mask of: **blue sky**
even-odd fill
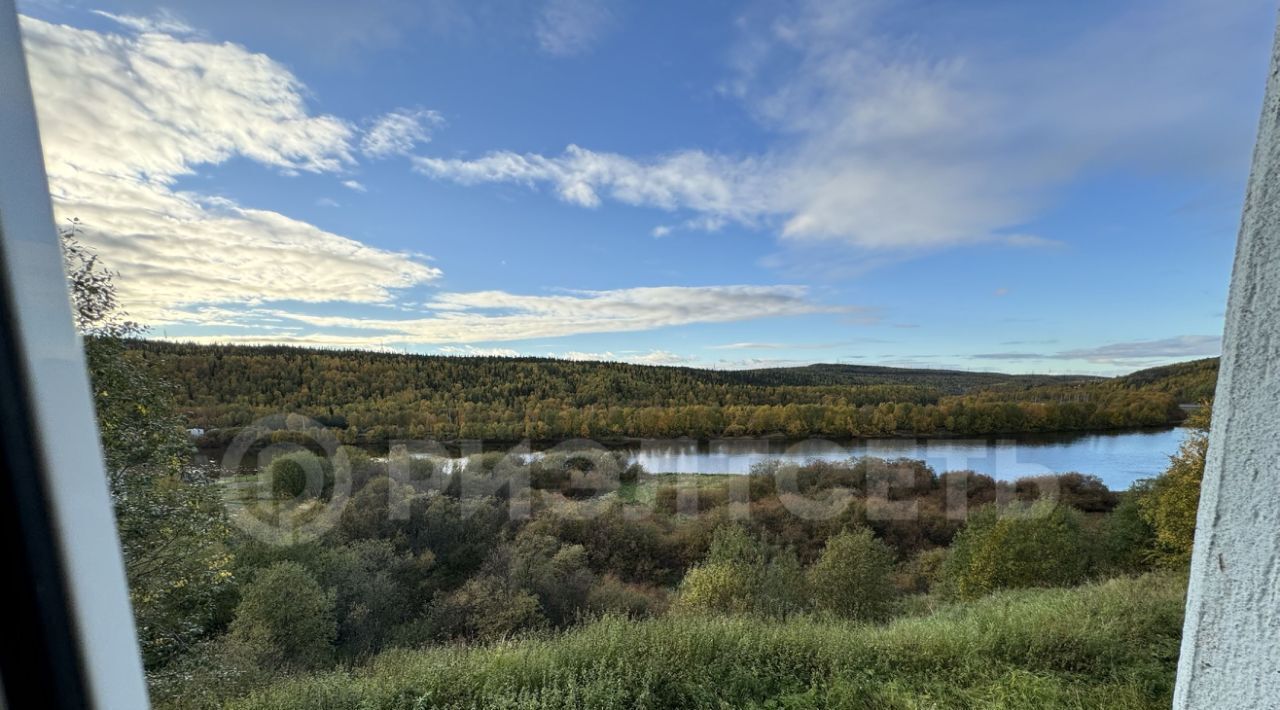
[[[56,212],[85,223],[84,237],[116,271],[125,307],[157,337],[210,342],[280,343],[454,354],[523,354],[731,368],[833,362],[1016,371],[1114,373],[1217,353],[1236,230],[1274,26],[1275,4],[1256,0],[1056,3],[857,0],[789,3],[433,0],[344,1],[30,0],[20,6]]]

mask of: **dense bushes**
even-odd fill
[[[280,562],[262,571],[245,586],[230,629],[230,638],[241,645],[245,654],[261,665],[273,668],[315,668],[332,658],[332,642],[336,634],[333,591],[327,591],[300,565],[290,562]]]
[[[1092,537],[1084,528],[1079,512],[1053,501],[1046,500],[1031,504],[1015,504],[1003,509],[988,507],[975,512],[952,544],[948,558],[942,569],[942,587],[949,597],[971,599],[1002,589],[1042,586],[1063,586],[1081,583],[1095,568],[1097,550]]]
[[[601,710],[687,708],[933,708],[953,710],[976,708],[1077,708],[1141,710],[1170,706],[1181,626],[1183,584],[1172,577],[1147,576],[1069,590],[1008,591],[971,604],[944,609],[924,618],[901,619],[883,627],[795,618],[781,624],[758,618],[664,618],[637,623],[613,617],[557,637],[470,649],[444,648],[388,653],[360,671],[328,673],[285,682],[230,704],[236,710],[466,708],[597,708]]]
[[[675,609],[683,611],[745,613],[782,617],[803,610],[808,603],[802,567],[791,550],[768,545],[754,539],[739,526],[724,526],[716,531],[707,556],[703,563],[689,570],[679,588]]]

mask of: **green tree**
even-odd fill
[[[1194,539],[1201,485],[1206,459],[1212,402],[1206,402],[1186,420],[1190,431],[1177,453],[1171,457],[1170,467],[1161,475],[1154,479],[1137,502],[1143,519],[1154,529],[1157,547],[1161,557],[1167,564],[1178,566],[1189,563]]]
[[[843,532],[831,538],[819,558],[808,570],[808,584],[814,608],[845,618],[860,620],[879,620],[888,617],[892,609],[895,593],[891,580],[895,556],[886,545],[875,538],[870,530],[864,528],[853,532]]]
[[[142,332],[139,327],[125,319],[117,304],[112,273],[103,266],[95,253],[79,241],[80,225],[74,221],[61,234],[75,322],[82,333],[99,430],[140,643],[147,666],[153,669],[210,634],[224,619],[234,582],[226,542],[230,530],[220,490],[198,471],[183,467],[191,448],[174,407],[172,389],[152,375],[138,354],[125,348],[121,338]]]
[[[230,628],[231,639],[242,647],[258,663],[274,669],[306,669],[321,666],[332,659],[334,640],[337,630],[334,614],[335,599],[332,591],[324,589],[302,565],[294,562],[279,562],[257,573],[253,580],[245,585]]]
[[[274,458],[267,467],[272,493],[275,497],[292,499],[301,496],[323,499],[331,493],[334,483],[334,471],[330,461],[309,451],[295,451]]]

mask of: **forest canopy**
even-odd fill
[[[1169,425],[1186,417],[1182,404],[1197,402],[1212,392],[1217,370],[1216,358],[1152,369],[1117,378],[1029,375],[837,365],[730,371],[532,358],[454,357],[295,348],[207,345],[134,340],[127,342],[128,356],[160,379],[175,384],[177,404],[191,426],[213,431],[205,443],[216,444],[263,417],[288,413],[301,414],[336,432],[343,443],[380,443],[393,439],[540,441],[580,437],[598,439],[677,437],[713,438],[743,436],[825,437],[966,435],[1093,430]]]

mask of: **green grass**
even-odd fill
[[[385,653],[363,668],[284,681],[231,704],[239,710],[407,710],[423,708],[937,708],[1165,708],[1170,702],[1180,632],[1184,585],[1172,576],[1149,575],[1072,589],[1008,592],[917,618],[904,618],[883,626],[866,626],[802,618],[780,623],[755,619],[670,617],[638,622],[607,618],[562,635],[472,648],[451,647]]]

